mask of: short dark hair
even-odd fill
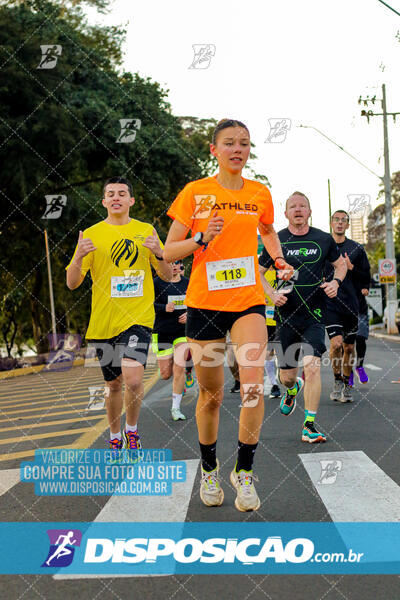
[[[247,127],[243,122],[233,119],[225,119],[227,118],[220,120],[217,124],[214,130],[212,137],[212,144],[216,144],[217,137],[220,131],[221,131],[226,128],[231,127],[241,127],[245,129],[249,134],[250,135],[249,131]]]
[[[133,197],[133,188],[131,183],[128,179],[121,177],[112,177],[108,179],[107,179],[103,187],[103,198],[105,195],[106,186],[109,184],[119,183],[127,185],[129,191],[130,197]]]
[[[340,209],[337,209],[331,216],[331,220],[333,219],[334,215],[338,213],[342,213],[346,215],[347,217],[348,222],[350,222],[350,217],[348,213],[344,210]]]

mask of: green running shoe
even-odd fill
[[[304,380],[300,377],[298,377],[295,385],[293,390],[288,389],[284,395],[281,400],[280,406],[280,410],[283,415],[288,416],[293,413],[296,406],[296,400],[297,396],[303,388],[304,384]]]
[[[315,443],[326,442],[327,440],[326,436],[320,432],[317,431],[315,427],[314,422],[306,421],[303,426],[302,435],[302,441],[311,443]]]

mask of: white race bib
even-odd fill
[[[274,320],[274,306],[266,306],[266,319],[270,319]]]
[[[255,281],[254,256],[248,256],[239,258],[229,259],[210,262],[206,263],[208,287],[209,291],[242,287],[256,284]]]
[[[125,276],[117,276],[111,277],[111,297],[125,298],[138,297],[143,297],[143,289],[144,273],[141,269],[136,271],[127,272]],[[130,273],[136,273],[134,274],[128,274]]]
[[[175,306],[175,310],[184,310],[188,307],[184,304],[185,296],[186,295],[169,295],[168,298],[168,303],[172,302]]]

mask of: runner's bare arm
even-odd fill
[[[143,244],[143,246],[148,248],[158,258],[156,266],[156,271],[158,276],[165,281],[170,281],[172,278],[172,268],[170,264],[166,261],[164,253],[160,245],[159,238],[154,228],[152,235],[147,237]]]
[[[336,280],[337,278],[343,281],[346,275],[347,271],[347,267],[345,258],[341,255],[337,260],[331,263],[334,267],[334,271],[332,280],[328,282],[324,282],[320,287],[325,291],[326,295],[330,298],[336,297],[339,284]]]
[[[283,252],[279,238],[272,224],[264,224],[259,221],[258,227],[263,244],[266,250],[275,263],[276,258],[281,258],[278,268],[282,273],[282,279],[287,280],[291,278],[294,270],[292,266],[287,263],[283,258]]]
[[[172,262],[179,259],[185,258],[201,247],[191,238],[185,239],[190,229],[178,221],[174,219],[168,234],[164,249],[164,256],[167,261]],[[217,235],[221,233],[223,226],[223,217],[219,217],[216,211],[213,216],[209,221],[207,229],[203,234],[203,240],[207,243],[213,240]]]
[[[281,306],[286,303],[287,299],[287,295],[277,292],[270,284],[265,278],[264,275],[267,269],[261,265],[259,265],[259,269],[261,282],[265,293],[276,306]]]
[[[66,279],[67,287],[72,290],[73,290],[79,287],[85,278],[81,271],[82,267],[82,261],[85,256],[97,249],[89,238],[83,238],[83,233],[81,230],[79,234],[77,250],[74,258],[67,270]]]

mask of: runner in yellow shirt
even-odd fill
[[[128,449],[141,449],[137,425],[143,393],[143,378],[155,315],[154,310],[154,289],[151,264],[162,279],[170,280],[172,276],[171,266],[164,261],[162,245],[152,225],[130,218],[129,211],[135,202],[131,183],[127,179],[115,177],[108,180],[104,186],[102,204],[107,210],[107,218],[80,233],[78,243],[73,257],[67,268],[67,286],[72,290],[80,286],[89,270],[92,278],[92,300],[91,315],[86,337],[96,348],[106,387],[106,406],[110,429],[110,448],[120,450],[123,446]],[[122,382],[125,383],[126,424],[122,441],[121,428],[121,414],[123,405]]]

